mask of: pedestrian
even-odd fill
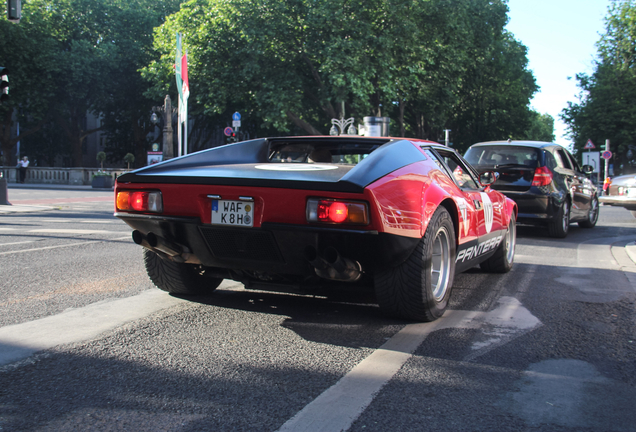
[[[26,177],[26,173],[28,165],[29,165],[29,161],[27,155],[22,158],[23,159],[18,161],[18,164],[20,176],[20,183],[25,183]]]
[[[610,190],[609,190],[612,183],[611,179],[610,177],[606,177],[603,184],[603,195],[608,195],[610,194]]]

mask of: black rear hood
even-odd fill
[[[147,167],[122,175],[117,179],[118,183],[157,183],[227,185],[317,190],[361,193],[367,185],[397,169],[426,158],[410,141],[384,138],[342,137],[315,137],[303,138],[289,137],[282,138],[256,139],[206,150]],[[270,143],[283,139],[289,141],[302,141],[313,142],[339,140],[350,142],[371,142],[382,145],[355,166],[328,164],[298,164],[270,163],[268,159]]]

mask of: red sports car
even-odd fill
[[[496,172],[478,174],[456,151],[436,143],[413,139],[340,136],[336,137],[289,137],[256,139],[202,151],[124,174],[116,180],[116,215],[133,228],[133,240],[144,247],[144,262],[151,280],[161,289],[176,294],[211,293],[225,278],[242,282],[247,288],[310,293],[324,287],[374,289],[378,304],[388,315],[431,322],[443,314],[449,302],[454,275],[479,264],[484,271],[509,272],[513,263],[516,236],[515,223],[517,210],[514,202],[488,186],[496,180]]]

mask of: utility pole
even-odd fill
[[[605,160],[604,177],[606,180],[609,176],[609,158],[607,158]],[[610,152],[610,140],[608,139],[606,139],[605,144],[605,151]]]
[[[449,129],[444,129],[445,135],[445,146],[449,147],[450,142],[449,137],[449,133],[452,131]]]

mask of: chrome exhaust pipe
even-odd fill
[[[352,282],[359,280],[362,275],[362,269],[359,263],[350,259],[341,257],[337,250],[333,247],[329,247],[325,250],[324,257],[321,257],[313,247],[307,247],[304,252],[304,255],[307,260],[314,268],[315,272],[319,277],[332,280]]]
[[[138,230],[134,230],[132,234],[133,241],[137,244],[142,246],[156,253],[161,257],[167,258],[176,262],[181,263],[201,264],[199,259],[189,251],[187,247],[169,241],[150,232],[145,236]]]
[[[342,257],[334,247],[328,247],[324,252],[324,257],[326,262],[331,265],[336,272],[337,276],[337,280],[344,280],[353,282],[359,280],[362,274],[362,267],[358,262]]]
[[[149,232],[146,237],[147,242],[152,248],[160,251],[168,255],[173,257],[182,255],[184,251],[180,245],[170,242],[161,237],[156,236],[153,232]]]

